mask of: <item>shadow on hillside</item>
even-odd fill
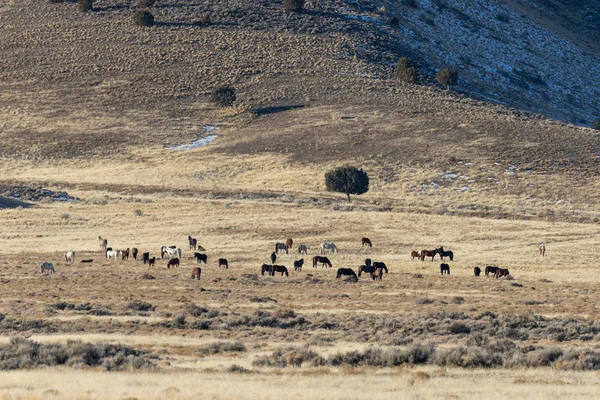
[[[4,197],[0,196],[0,209],[7,208],[16,208],[20,207],[25,208],[33,207],[35,205],[34,204],[15,199],[9,198]]]
[[[114,5],[98,6],[94,6],[93,9],[94,12],[110,11],[128,9],[133,8],[128,5],[124,5],[120,4],[122,5]]]
[[[284,106],[277,106],[267,107],[255,109],[252,111],[258,116],[269,115],[296,109],[298,109],[306,107],[306,105],[300,104],[296,105]]]

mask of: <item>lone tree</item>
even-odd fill
[[[325,180],[327,191],[345,193],[350,201],[350,194],[360,195],[366,193],[369,189],[369,178],[367,173],[361,169],[351,166],[343,166],[330,171],[325,174]]]
[[[592,128],[596,130],[600,130],[600,119],[596,119],[593,124],[592,127]]]
[[[395,68],[394,73],[394,77],[399,80],[403,82],[410,83],[417,83],[419,76],[417,67],[411,59],[406,57],[404,57],[399,59]]]
[[[93,9],[93,1],[91,0],[79,0],[78,2],[79,10],[82,12],[87,12]]]
[[[150,11],[146,10],[139,10],[134,13],[133,19],[136,26],[144,26],[146,27],[153,26],[155,21],[153,15]]]
[[[452,70],[448,68],[443,68],[436,74],[436,81],[441,85],[446,86],[448,90],[449,87],[457,84],[458,80],[458,73],[456,70]]]
[[[283,0],[283,7],[286,12],[299,12],[303,10],[305,2],[305,0]]]
[[[213,89],[210,100],[214,103],[220,106],[224,107],[228,107],[232,106],[236,99],[235,87],[225,85],[223,86],[218,86]]]

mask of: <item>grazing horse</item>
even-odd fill
[[[219,270],[222,267],[224,267],[224,269],[228,269],[228,263],[227,259],[221,258],[220,257],[218,261],[219,265]]]
[[[323,269],[326,265],[330,268],[332,268],[332,265],[330,261],[327,257],[318,256],[314,256],[313,259],[313,268],[316,268],[318,263],[321,263]]]
[[[142,254],[143,258],[143,263],[146,264],[147,264],[150,257],[149,258],[150,253],[149,252],[145,252]]]
[[[195,250],[197,249],[197,239],[193,238],[192,237],[188,235],[189,249],[192,250],[192,249]]]
[[[175,249],[178,247],[176,246],[162,246],[161,249],[161,259],[164,259],[165,254],[168,254],[168,249]]]
[[[192,273],[191,278],[194,279],[200,280],[201,270],[202,269],[198,267],[194,267],[192,270]]]
[[[112,250],[106,252],[106,257],[109,261],[112,256],[115,260],[115,261],[117,260],[119,255],[121,254],[121,251],[119,250]]]
[[[451,251],[444,251],[443,247],[440,247],[438,250],[439,255],[440,253],[440,258],[443,262],[444,257],[449,257],[451,262],[452,260],[453,262],[453,252]]]
[[[388,269],[384,262],[373,262],[373,267],[377,269],[379,268],[385,271],[386,275],[388,273]]]
[[[540,244],[539,247],[539,254],[543,257],[545,256],[546,248],[544,244]]]
[[[495,274],[498,269],[498,267],[496,266],[486,266],[485,271],[485,276],[488,277],[489,277],[490,274]]]
[[[371,278],[374,280],[382,280],[383,272],[383,268],[376,268],[374,272],[371,273]]]
[[[155,266],[156,257],[152,257],[154,258],[149,258],[148,261],[148,266],[151,267]]]
[[[173,258],[168,261],[167,268],[175,267],[179,267],[180,262],[179,258]]]
[[[420,259],[421,254],[420,253],[419,251],[411,251],[411,261],[415,259],[415,258]]]
[[[294,270],[297,271],[301,271],[304,263],[304,259],[300,259],[302,260],[298,260],[294,261]]]
[[[138,251],[138,249],[136,248],[132,248],[132,255],[133,259],[137,261]]]
[[[276,262],[277,256],[275,252],[273,252],[270,257],[272,264],[274,264]]]
[[[270,277],[272,274],[272,265],[264,264],[261,267],[261,275],[263,275],[264,277],[265,271]]]
[[[334,243],[330,242],[323,242],[320,247],[320,250],[321,254],[324,254],[325,252],[326,251],[330,253],[338,253],[338,249],[336,245]]]
[[[477,265],[474,269],[474,274],[476,277],[480,276],[481,272],[481,270]]]
[[[65,261],[68,262],[73,263],[75,254],[75,251],[68,251],[64,253]]]
[[[449,276],[450,272],[450,266],[447,264],[443,263],[441,264],[440,265],[440,270],[442,275],[443,275],[445,271]]]
[[[204,262],[206,265],[207,263],[207,255],[205,254],[203,254],[196,252],[195,251],[194,256],[197,261],[197,263]]]
[[[362,246],[365,247],[363,246],[367,246],[371,248],[372,248],[372,244],[369,238],[363,237],[362,240]]]
[[[288,246],[284,243],[276,243],[275,248],[275,252],[277,255],[280,251],[282,252],[286,252],[284,253],[289,254]]]
[[[435,255],[438,254],[439,250],[440,249],[436,249],[434,250],[423,250],[419,253],[421,253],[420,259],[422,260],[420,261],[424,261],[426,257],[431,257],[433,263]]]
[[[83,259],[85,260],[81,260],[80,263],[92,263],[93,261],[93,259]]]
[[[274,276],[276,272],[280,272],[282,277],[285,273],[286,276],[290,276],[286,267],[281,265],[273,265],[271,269],[271,275]]]
[[[130,250],[128,247],[127,249],[121,252],[122,261],[123,260],[128,260],[129,255],[130,251]]]
[[[369,266],[373,265],[372,264],[372,260],[370,258],[366,258],[364,262],[364,265]]]
[[[298,246],[298,253],[301,254],[303,254],[301,253],[307,254],[308,250],[308,247],[306,245],[302,244]]]
[[[495,278],[506,277],[504,276],[509,276],[509,270],[507,269],[498,268],[495,273]]]
[[[293,239],[289,238],[288,238],[285,243],[288,249],[292,249],[293,245]]]
[[[368,273],[372,273],[376,270],[375,269],[372,265],[360,265],[358,269],[358,276],[360,277],[362,273],[363,272]]]
[[[48,271],[52,274],[56,273],[55,272],[55,270],[53,264],[49,262],[42,262],[40,265],[41,269],[41,273]]]
[[[179,259],[183,258],[181,256],[182,252],[181,248],[167,248],[166,251],[166,253],[169,259],[175,258],[179,258]]]
[[[336,279],[338,279],[342,276],[350,276],[354,277],[355,280],[358,281],[358,278],[355,272],[350,268],[340,268],[337,270]]]
[[[107,240],[99,236],[98,239],[100,246],[101,249],[106,250],[107,250]]]

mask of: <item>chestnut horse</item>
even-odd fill
[[[365,247],[363,246],[367,246],[371,248],[372,248],[372,244],[369,238],[363,237],[362,240],[362,246]]]
[[[422,262],[423,261],[424,261],[426,257],[431,257],[433,263],[435,255],[438,254],[439,250],[440,249],[436,249],[434,250],[423,250],[420,252],[421,254],[420,258]]]
[[[507,269],[498,268],[495,273],[495,278],[506,277],[504,276],[509,276],[509,270]]]
[[[130,251],[130,250],[128,247],[127,249],[122,251],[121,254],[122,260],[128,260],[129,255]]]
[[[294,239],[288,238],[285,243],[288,249],[292,249],[293,244],[293,240]]]
[[[350,268],[339,268],[337,271],[336,279],[338,279],[342,276],[353,276],[356,281],[358,281],[358,278],[355,272]]]
[[[274,276],[276,272],[280,272],[282,277],[285,273],[286,276],[290,276],[286,267],[281,265],[273,265],[271,269],[271,275]]]
[[[418,251],[412,251],[410,255],[411,255],[411,261],[415,259],[415,258],[420,259],[420,252]]]
[[[201,270],[202,269],[198,267],[194,267],[192,270],[192,273],[191,278],[194,279],[200,280]]]
[[[179,267],[180,262],[179,258],[174,258],[170,260],[169,259],[167,266],[167,268],[175,267]]]
[[[371,278],[374,280],[382,280],[383,272],[383,268],[376,268],[371,274]]]
[[[219,258],[218,263],[219,261],[219,268],[220,270],[222,266],[224,269],[228,269],[228,260],[223,258]]]
[[[321,263],[323,269],[326,265],[330,268],[332,268],[332,265],[330,261],[327,257],[319,256],[314,256],[313,259],[313,268],[316,268],[318,263]]]

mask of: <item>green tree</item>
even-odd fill
[[[361,169],[351,166],[343,166],[330,171],[325,174],[325,180],[327,191],[345,193],[350,201],[350,194],[360,195],[366,193],[369,189],[369,178],[367,173]]]
[[[441,85],[446,86],[448,90],[449,87],[457,84],[458,80],[458,72],[449,68],[443,68],[436,74],[436,81]]]

